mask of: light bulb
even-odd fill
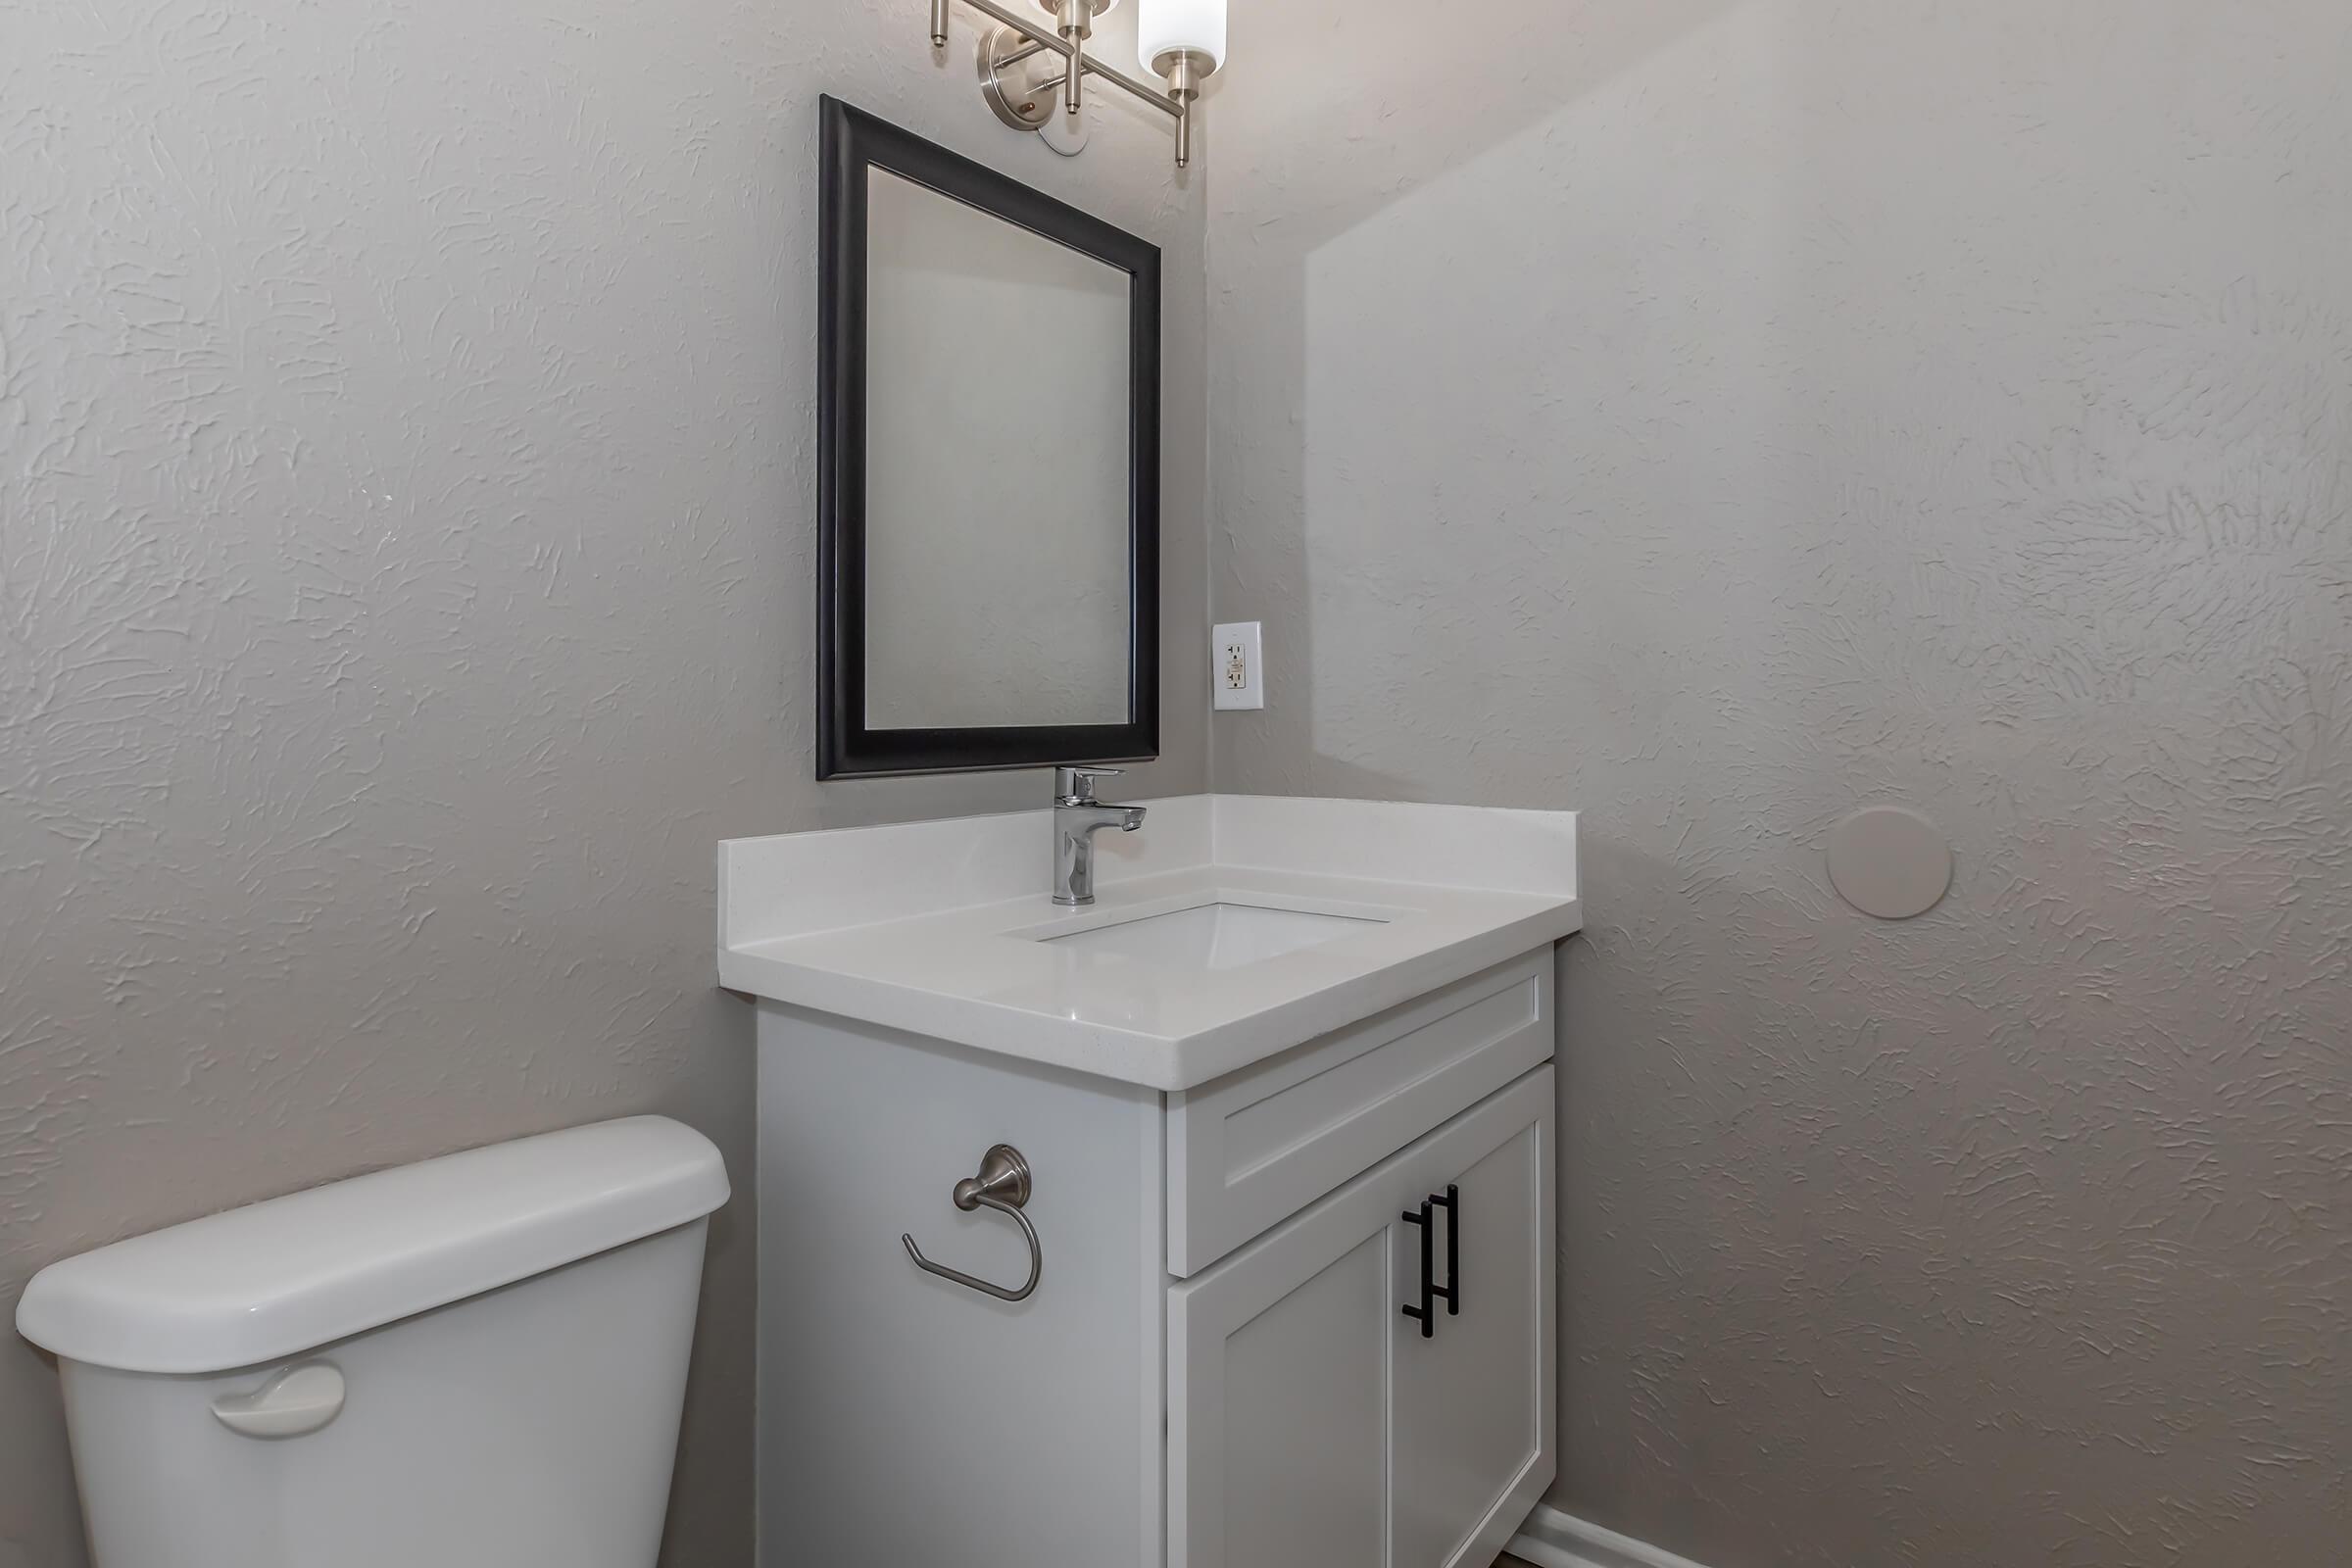
[[[1188,52],[1206,58],[1206,74],[1224,65],[1227,45],[1227,0],[1140,0],[1138,19],[1139,59],[1146,69],[1156,75],[1166,75],[1170,62]]]

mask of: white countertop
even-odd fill
[[[719,981],[756,996],[1168,1092],[1195,1087],[1579,930],[1575,813],[1244,796],[1195,796],[1151,802],[1140,833],[1098,835],[1097,904],[1081,909],[1056,907],[1048,895],[1053,856],[1051,810],[732,841],[719,846]],[[1240,967],[1204,971],[1076,950],[1039,940],[1214,903],[1242,904],[1368,919],[1362,931]]]

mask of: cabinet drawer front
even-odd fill
[[[1169,1568],[1468,1568],[1488,1561],[1552,1478],[1553,1314],[1551,1293],[1552,1071],[1542,1066],[1302,1213],[1167,1293],[1167,1501]],[[1421,1282],[1420,1230],[1400,1217],[1458,1182],[1456,1219],[1468,1226],[1447,1283],[1461,1294],[1458,1315],[1441,1306],[1433,1338],[1424,1338],[1401,1312]],[[1450,1269],[1443,1243],[1435,1267]]]
[[[1170,1273],[1187,1278],[1555,1054],[1551,951],[1546,947],[1196,1090],[1168,1096],[1167,1227]]]

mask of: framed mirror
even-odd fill
[[[822,103],[819,455],[818,777],[1021,767],[1081,760],[1148,760],[1158,748],[1159,251],[1152,245],[1000,173],[828,97]]]

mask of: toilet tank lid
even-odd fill
[[[18,1305],[22,1335],[63,1358],[138,1373],[209,1373],[272,1361],[700,1219],[725,1202],[730,1189],[719,1152],[704,1135],[664,1117],[639,1116],[548,1133],[338,1181],[143,1235],[52,1264],[31,1279]]]

